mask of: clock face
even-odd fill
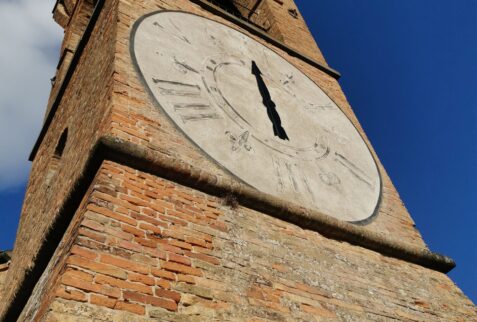
[[[380,176],[374,160],[367,146],[354,126],[336,104],[309,78],[273,51],[242,33],[224,25],[192,14],[180,12],[159,12],[141,18],[136,24],[132,34],[131,51],[137,70],[157,104],[186,135],[210,157],[242,181],[259,190],[320,211],[326,214],[345,221],[358,222],[370,218],[374,213],[379,201],[381,186]]]

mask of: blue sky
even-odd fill
[[[449,275],[473,301],[477,302],[477,65],[477,1],[471,0],[340,0],[296,1],[330,66],[342,72],[341,85],[373,145],[428,245],[434,251],[443,253],[455,259],[457,266]]]
[[[344,74],[340,82],[358,117],[417,225],[431,249],[453,257],[459,265],[449,275],[473,301],[477,302],[477,67],[475,61],[477,54],[477,1],[473,0],[339,0],[296,0],[329,64]],[[54,74],[62,32],[51,19],[51,11],[55,1],[37,0],[0,1],[0,223],[0,249],[12,249],[29,169],[27,156],[40,129],[49,89],[49,80]]]

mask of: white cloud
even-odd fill
[[[50,79],[54,74],[59,55],[59,47],[62,36],[62,29],[53,21],[51,13],[55,0],[0,0],[0,191],[18,186],[24,183],[27,177],[30,165],[27,159],[40,130],[50,90]]]

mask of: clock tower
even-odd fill
[[[455,266],[452,259],[429,251],[361,127],[338,83],[339,73],[328,66],[293,0],[162,0],[140,1],[112,0],[58,0],[53,11],[54,19],[66,30],[61,55],[42,129],[29,157],[33,163],[12,258],[1,294],[0,321],[73,321],[380,321],[384,320],[427,321],[468,321],[477,319],[477,309],[445,274]]]

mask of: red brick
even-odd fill
[[[73,245],[71,249],[71,253],[77,255],[91,260],[95,260],[98,256],[98,253],[82,247],[76,246],[78,245]]]
[[[213,253],[211,249],[198,246],[193,246],[192,252],[193,251],[195,253],[200,253],[210,255],[214,254]]]
[[[167,257],[166,256],[166,252],[163,251],[155,248],[144,247],[143,250],[143,252],[150,255],[155,258],[163,259],[164,261]]]
[[[172,262],[161,262],[161,268],[162,268],[169,271],[186,274],[190,275],[201,276],[202,276],[202,271],[196,268],[191,267]]]
[[[228,232],[228,228],[226,224],[224,222],[220,221],[212,220],[210,223],[210,225],[211,227],[224,232]]]
[[[152,248],[156,248],[158,244],[157,241],[149,239],[137,238],[135,238],[134,241],[146,247]]]
[[[114,308],[118,300],[104,296],[103,295],[91,294],[90,297],[90,303],[93,304],[110,308]]]
[[[208,243],[204,240],[193,237],[186,236],[185,241],[193,245],[197,245],[200,246],[207,248],[208,248]]]
[[[133,292],[128,291],[124,291],[123,294],[125,300],[132,301],[144,304],[149,304],[155,306],[164,308],[171,311],[176,311],[177,309],[177,303],[173,300],[171,300],[167,298],[159,298],[157,297],[144,295]],[[171,291],[166,291],[169,292]],[[180,300],[180,295],[179,298]]]
[[[131,216],[139,221],[143,221],[153,225],[156,226],[163,226],[165,225],[163,222],[148,216],[137,213],[132,213]],[[140,227],[142,228],[141,225]]]
[[[117,242],[117,246],[122,248],[136,252],[142,252],[142,246],[134,242],[122,240],[118,240]]]
[[[123,279],[126,279],[127,275],[125,271],[117,268],[113,266],[103,264],[90,261],[78,256],[74,255],[67,258],[67,263],[73,265],[77,266],[107,275],[112,276]]]
[[[92,282],[93,280],[93,275],[85,272],[69,268],[63,275],[64,276],[69,276],[71,277],[80,279],[88,282]]]
[[[134,235],[129,233],[124,232],[121,230],[114,229],[109,227],[108,226],[105,230],[105,234],[106,233],[109,235],[114,236],[123,240],[129,241],[133,239],[134,237]]]
[[[87,209],[105,216],[119,221],[125,223],[135,226],[137,225],[137,221],[127,216],[124,216],[116,213],[106,208],[99,207],[93,204],[88,204]]]
[[[81,302],[85,302],[87,301],[86,294],[83,292],[78,290],[72,289],[66,289],[65,286],[61,285],[57,290],[55,294],[58,297],[63,298],[68,300],[72,300]]]
[[[177,307],[178,308],[176,301],[161,298],[151,297],[151,296],[147,298],[147,303],[157,307],[161,307],[170,311],[177,311]]]
[[[178,240],[185,241],[185,235],[183,232],[179,231],[176,229],[164,229],[162,234],[164,238],[165,237],[170,237]],[[172,226],[171,228],[175,227],[176,226]]]
[[[108,251],[109,249],[109,247],[108,246],[103,244],[96,241],[83,236],[78,236],[76,240],[77,244],[77,245],[82,246],[91,250],[96,251]]]
[[[95,221],[87,219],[85,219],[81,222],[81,226],[83,226],[91,229],[94,230],[101,232],[103,232],[105,228],[104,227],[103,225]]]
[[[194,276],[181,274],[177,274],[177,277],[178,281],[183,282],[190,284],[195,284],[195,281]]]
[[[95,278],[95,283],[100,284],[106,284],[112,286],[117,287],[121,289],[132,290],[146,294],[152,294],[152,288],[149,286],[143,284],[135,283],[113,278],[108,276],[102,275],[97,275]],[[152,276],[151,279],[153,279]]]
[[[123,298],[128,301],[132,301],[146,304],[146,295],[131,291],[123,291]]]
[[[144,238],[145,236],[145,232],[142,230],[136,228],[129,225],[123,224],[121,224],[121,229],[126,232],[134,235],[138,237]]]
[[[118,301],[114,307],[114,309],[127,311],[140,315],[144,315],[145,313],[145,306],[137,304],[124,302]]]
[[[159,218],[167,222],[170,222],[177,225],[183,226],[187,226],[188,222],[183,220],[178,219],[170,216],[167,216],[159,214],[158,217]]]
[[[186,221],[187,222],[200,223],[200,220],[195,217],[197,216],[193,215],[190,215],[183,212],[169,210],[166,212],[168,216],[170,216],[182,219]]]
[[[178,247],[170,245],[168,240],[158,240],[159,246],[161,249],[168,252],[172,252],[178,254],[183,254],[184,252],[184,250]]]
[[[143,194],[148,187],[139,183],[136,182],[132,184],[133,183],[127,182],[123,182],[123,184],[122,186],[127,189],[138,193]]]
[[[129,209],[121,206],[117,206],[115,209],[115,212],[121,214],[125,215],[129,215]]]
[[[178,263],[183,264],[189,266],[191,266],[191,261],[189,258],[169,252],[168,254],[167,252],[167,260],[169,261]]]
[[[65,275],[63,275],[61,281],[62,283],[82,290],[102,294],[107,295],[107,296],[119,298],[121,294],[120,289],[107,286],[90,283],[80,279]]]
[[[158,195],[158,194],[152,191],[149,191],[149,190],[145,192],[145,195],[153,199],[157,199]]]
[[[108,264],[122,268],[131,271],[144,274],[148,274],[149,272],[149,268],[145,265],[135,262],[131,261],[105,254],[102,254],[99,260],[103,263]]]
[[[143,229],[147,231],[150,231],[157,234],[161,234],[162,236],[162,231],[161,227],[164,228],[168,227],[167,224],[163,223],[162,222],[160,226],[144,223],[140,223],[139,226],[142,230]]]
[[[142,214],[152,217],[157,218],[157,213],[153,208],[153,204],[149,206],[152,208],[145,208],[141,209],[141,214]]]
[[[155,285],[155,281],[154,278],[146,275],[133,273],[128,273],[128,280],[132,282],[138,282],[147,285],[151,285],[149,286]]]
[[[156,288],[155,291],[155,295],[159,297],[166,298],[173,300],[178,303],[179,302],[181,298],[181,294],[177,292],[163,289],[164,288]]]
[[[177,240],[169,240],[169,244],[173,246],[175,246],[184,249],[188,250],[192,250],[192,245],[188,243],[179,241]]]
[[[215,257],[214,257],[199,253],[194,253],[189,251],[185,251],[184,254],[189,257],[195,258],[215,265],[219,265],[220,263],[219,259],[218,259]]]
[[[92,239],[101,243],[105,243],[106,239],[106,236],[102,234],[98,233],[86,228],[82,227],[78,229],[78,233],[80,236],[84,236]]]
[[[168,281],[164,279],[156,279],[156,285],[164,289],[170,289],[171,287],[171,283]]]
[[[139,198],[128,196],[130,195],[125,195],[124,194],[120,195],[120,197],[121,200],[129,202],[131,204],[136,206],[147,207],[149,206],[149,203]]]
[[[134,211],[139,211],[139,207],[135,206],[132,205],[127,202],[121,200],[115,197],[110,196],[110,195],[98,192],[95,192],[95,197],[115,204],[119,204],[119,205],[127,208]],[[90,206],[89,204],[88,207]]]
[[[151,268],[151,271],[152,275],[170,280],[175,281],[176,279],[174,274],[168,271],[156,268]]]

